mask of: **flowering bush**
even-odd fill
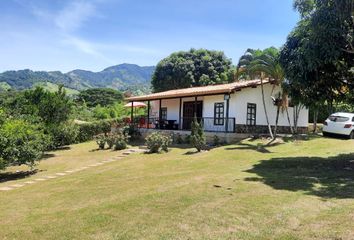
[[[164,135],[159,132],[154,132],[147,136],[146,139],[146,143],[150,153],[157,153],[163,151],[167,152],[168,150],[168,146],[172,143],[172,139],[170,136]]]

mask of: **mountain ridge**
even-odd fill
[[[90,70],[75,69],[66,73],[62,73],[61,71],[33,71],[29,69],[19,70],[11,70],[0,73],[0,83],[4,86],[10,86],[11,89],[20,90],[32,88],[38,83],[49,82],[55,84],[63,84],[65,87],[77,90],[82,90],[90,88],[105,87],[111,88],[123,91],[131,91],[138,94],[150,92],[151,77],[156,66],[141,66],[134,64],[123,63],[121,64],[108,67],[98,72],[88,71]]]

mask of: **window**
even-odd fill
[[[330,121],[337,122],[345,122],[349,120],[349,119],[348,117],[333,115],[332,114],[329,118]]]
[[[163,120],[167,120],[167,108],[165,107],[163,108],[161,108],[161,119]]]
[[[224,103],[215,103],[214,108],[214,125],[223,125],[224,123]]]
[[[251,125],[252,126],[256,125],[256,104],[252,103],[247,103],[247,125]]]

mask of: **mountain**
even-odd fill
[[[146,93],[150,91],[150,87],[151,77],[155,68],[154,66],[143,67],[133,64],[122,64],[109,67],[99,72],[93,72],[79,69],[71,71],[67,73],[63,73],[59,71],[33,71],[28,69],[15,71],[7,71],[0,74],[0,89],[4,90],[9,88],[19,90],[31,88],[37,85],[42,85],[46,83],[57,84],[55,85],[63,84],[67,89],[82,90],[90,88],[105,87],[126,91],[131,91],[137,94]]]

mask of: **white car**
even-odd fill
[[[344,135],[350,138],[350,139],[354,139],[354,113],[349,113],[339,112],[331,115],[326,119],[323,125],[323,134],[324,136],[328,136],[332,134],[340,135]]]

